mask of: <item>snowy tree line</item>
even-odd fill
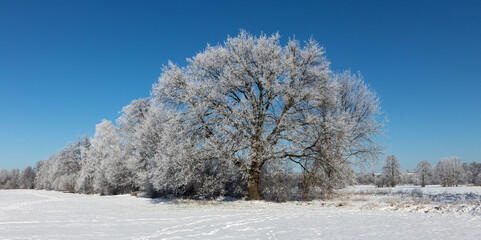
[[[434,167],[426,160],[420,161],[413,172],[401,172],[399,163],[397,159],[394,155],[390,155],[386,159],[382,174],[366,173],[368,174],[357,174],[357,184],[371,184],[380,187],[393,187],[397,185],[419,185],[423,187],[427,185],[435,184],[445,187],[450,187],[462,185],[474,185],[481,186],[481,163],[473,162],[468,164],[461,161],[459,157],[453,157],[440,159]]]
[[[0,170],[0,189],[34,189],[35,185],[36,170],[29,166],[21,171],[18,169],[13,169],[10,171],[4,169]]]
[[[365,84],[361,76],[347,71],[338,73],[331,71],[323,49],[313,38],[303,44],[290,38],[285,46],[281,46],[279,34],[254,36],[242,30],[237,37],[229,37],[222,45],[210,46],[187,61],[187,66],[180,67],[170,62],[154,85],[150,97],[133,101],[122,109],[121,116],[114,122],[104,120],[97,125],[93,138],[81,137],[35,166],[35,188],[91,194],[118,194],[140,191],[155,195],[201,198],[224,196],[254,200],[263,198],[280,201],[294,199],[306,200],[316,197],[329,197],[335,189],[353,183],[356,178],[352,168],[370,166],[382,152],[375,140],[383,132],[383,119],[376,93]]]
[[[440,160],[434,167],[426,160],[420,161],[416,168],[412,171],[401,172],[399,163],[395,163],[395,156],[388,156],[384,168],[385,171],[381,174],[367,173],[368,174],[359,173],[355,174],[356,180],[349,183],[352,184],[372,184],[380,187],[402,185],[419,185],[423,187],[426,185],[437,184],[447,187],[461,185],[472,185],[481,186],[481,163],[473,162],[469,163],[462,163],[458,157],[445,158]],[[108,194],[110,193],[96,190],[93,186],[93,178],[80,178],[77,172],[77,176],[67,173],[63,167],[63,174],[60,174],[60,170],[53,170],[43,165],[47,160],[36,163],[38,164],[35,168],[29,166],[22,170],[16,169],[9,171],[4,169],[0,170],[0,189],[32,189],[36,188],[63,191],[87,193],[101,193]],[[300,186],[303,180],[302,172],[297,172],[293,170],[295,165],[284,165],[289,162],[278,161],[268,166],[264,167],[262,175],[263,178],[260,185],[261,193],[266,199],[277,201],[283,201],[295,199],[300,193]],[[85,136],[81,138],[76,142],[77,146],[81,146],[88,147],[89,142],[89,138]],[[52,156],[48,159],[50,162],[59,161],[56,165],[57,167],[66,166],[65,159],[52,160]],[[130,191],[130,187],[115,193],[122,193]],[[69,178],[72,178],[77,185],[70,184]],[[35,178],[41,167],[40,176]],[[66,148],[71,148],[73,144],[69,144]],[[149,189],[148,181],[144,182]],[[71,161],[75,167],[76,161]],[[80,169],[78,166],[73,169]],[[62,160],[65,164],[60,164]],[[92,184],[87,184],[90,180]],[[41,174],[44,174],[43,179]]]

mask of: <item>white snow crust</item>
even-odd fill
[[[423,211],[390,211],[381,207],[366,208],[367,204],[380,203],[378,198],[360,195],[344,200],[325,202],[318,201],[306,202],[272,203],[261,201],[248,202],[244,201],[168,201],[123,195],[119,196],[106,196],[71,194],[52,191],[26,190],[0,190],[0,239],[459,239],[481,239],[481,219],[479,215],[471,214],[427,213]]]

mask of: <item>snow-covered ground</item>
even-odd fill
[[[236,201],[232,202],[214,201],[205,202],[185,201],[164,201],[126,196],[99,196],[71,194],[49,191],[25,190],[0,190],[0,239],[186,239],[245,239],[249,238],[266,239],[481,239],[481,216],[474,214],[445,214],[417,211],[413,212],[399,211],[374,207],[369,209],[361,207],[368,203],[375,204],[379,199],[371,198],[369,194],[354,194],[348,193],[349,197],[331,202],[301,202],[277,203]]]
[[[393,188],[379,188],[375,186],[371,185],[356,185],[358,186],[352,186],[342,190],[342,191],[357,192],[367,192],[376,193],[389,191],[394,192],[403,192],[420,191],[425,194],[468,194],[472,193],[474,194],[481,195],[481,186],[470,186],[448,187],[442,187],[439,185],[428,185],[423,188],[419,186],[405,185],[397,186]]]
[[[337,191],[340,195],[337,200],[342,200],[347,201],[353,207],[360,209],[376,209],[396,211],[401,211],[444,214],[471,215],[481,217],[481,187],[471,186],[449,187],[441,187],[438,185],[430,185],[423,188],[416,186],[399,186],[392,188],[378,188],[374,186],[354,186]]]

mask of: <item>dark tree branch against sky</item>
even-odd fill
[[[215,45],[224,41],[227,35],[236,36],[241,28],[255,35],[280,33],[283,46],[293,34],[299,40],[306,40],[313,36],[325,49],[333,71],[349,69],[354,73],[360,71],[365,80],[377,93],[381,100],[381,106],[387,117],[387,137],[379,140],[386,148],[386,153],[396,155],[403,169],[413,169],[420,160],[426,159],[433,163],[444,157],[457,156],[464,162],[481,161],[481,103],[479,66],[481,62],[481,1],[238,1],[0,1],[0,168],[23,168],[47,157],[81,135],[94,133],[95,125],[103,119],[116,120],[122,108],[132,100],[149,96],[152,86],[161,74],[161,69],[169,60],[181,66],[186,66],[186,58],[204,50],[208,43]]]

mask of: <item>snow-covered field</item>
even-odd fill
[[[481,187],[470,186],[450,187],[441,187],[438,185],[431,185],[424,188],[417,186],[399,186],[392,188],[378,188],[374,186],[356,186],[343,189],[338,191],[340,195],[337,200],[343,200],[348,202],[351,207],[355,207],[359,209],[376,209],[396,211],[446,214],[467,215],[471,215],[481,217]]]
[[[470,186],[448,187],[442,187],[439,185],[429,185],[423,188],[419,186],[413,186],[409,185],[405,186],[397,186],[393,188],[378,188],[372,185],[356,185],[358,186],[349,187],[345,189],[342,189],[342,191],[357,192],[367,192],[376,193],[389,191],[394,192],[403,192],[420,191],[425,194],[467,194],[472,193],[476,194],[481,195],[481,186]]]
[[[383,200],[378,196],[364,193],[355,195],[351,188],[348,197],[329,202],[301,202],[277,203],[236,201],[232,202],[216,201],[203,202],[185,201],[164,201],[125,196],[105,196],[70,194],[51,191],[23,190],[0,190],[0,239],[186,239],[252,239],[382,239],[481,239],[481,215],[422,211],[411,212],[380,207],[364,208],[369,204],[381,204]],[[393,199],[403,200],[395,195],[389,195]]]

